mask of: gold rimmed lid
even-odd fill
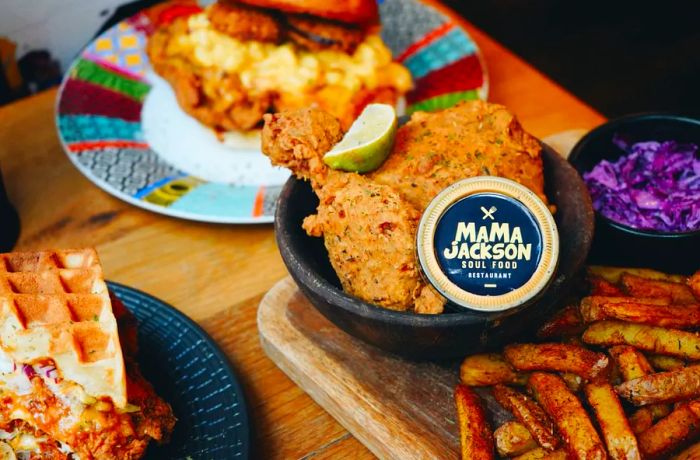
[[[436,196],[426,209],[420,221],[417,237],[417,254],[425,276],[438,291],[454,304],[470,309],[488,312],[501,311],[517,307],[529,302],[544,290],[551,280],[556,269],[559,253],[559,241],[556,223],[546,204],[534,193],[527,188],[511,180],[492,176],[484,176],[464,180],[451,185]]]

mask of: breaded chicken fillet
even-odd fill
[[[306,218],[303,225],[309,236],[323,236],[331,263],[338,276],[345,291],[363,300],[394,310],[413,310],[419,313],[442,313],[445,300],[422,280],[416,260],[414,240],[420,213],[398,193],[392,187],[373,182],[365,176],[332,170],[323,163],[322,156],[344,136],[341,126],[337,119],[322,111],[311,109],[304,109],[291,112],[265,116],[265,124],[262,135],[264,152],[274,164],[287,167],[297,176],[310,181],[320,201],[316,214]]]

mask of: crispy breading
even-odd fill
[[[544,178],[540,143],[524,130],[513,114],[503,106],[479,101],[470,101],[445,110],[430,113],[416,112],[397,134],[392,154],[377,171],[369,175],[374,181],[394,187],[421,212],[442,189],[460,180],[481,175],[491,175],[504,177],[520,183],[534,192],[546,203],[547,199],[544,193]]]
[[[542,162],[539,143],[522,129],[513,116],[501,106],[474,101],[432,114],[415,114],[410,122],[398,129],[397,141],[384,165],[372,174],[360,175],[330,170],[323,161],[323,155],[344,136],[342,124],[331,115],[316,109],[297,110],[266,116],[262,137],[262,150],[274,164],[287,167],[297,176],[310,181],[320,201],[317,215],[309,217],[303,226],[311,236],[323,236],[331,262],[346,291],[364,300],[395,309],[411,309],[420,313],[437,313],[442,311],[445,300],[422,280],[415,254],[415,234],[420,215],[428,201],[452,182],[484,173],[480,166],[493,164],[490,173],[506,176],[525,184],[544,199]],[[447,161],[428,170],[416,169],[422,158],[431,163],[437,154]],[[485,153],[467,152],[461,160],[454,149],[464,152],[468,145]],[[427,153],[430,131],[429,125],[436,130],[435,143]],[[466,133],[477,130],[486,139],[478,141]],[[477,167],[473,169],[469,161],[476,161]],[[450,127],[443,127],[440,123],[450,123]]]
[[[289,15],[286,19],[288,36],[296,43],[305,48],[314,51],[320,51],[326,49],[333,49],[340,50],[347,53],[353,53],[357,47],[364,39],[365,33],[361,28],[339,23],[332,21],[304,15]]]
[[[373,182],[365,176],[331,170],[323,162],[322,157],[342,136],[343,132],[337,120],[325,113],[314,109],[305,109],[299,111],[266,116],[262,137],[263,152],[270,157],[273,164],[288,167],[297,176],[309,180],[319,198],[317,214],[305,218],[304,228],[310,236],[323,236],[331,263],[337,274],[345,291],[364,300],[390,309],[401,310],[413,309],[420,313],[441,313],[445,300],[429,288],[422,279],[415,255],[414,241],[420,213],[391,187]]]
[[[238,2],[219,0],[206,10],[207,16],[213,27],[221,32],[239,40],[254,40],[275,43],[279,41],[282,35],[282,29],[279,18],[270,11],[242,4]]]

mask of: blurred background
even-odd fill
[[[700,2],[696,0],[655,2],[590,0],[585,2],[567,2],[559,0],[492,0],[486,1],[444,0],[446,4],[554,80],[608,117],[643,111],[662,110],[697,114],[700,109]],[[83,46],[100,31],[156,1],[152,0],[127,1],[123,0],[1,0],[0,13],[0,105],[60,83],[62,73]]]

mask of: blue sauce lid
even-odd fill
[[[524,304],[536,297],[550,282],[556,269],[559,253],[559,239],[555,221],[546,204],[531,190],[511,180],[490,176],[482,176],[457,182],[439,193],[428,206],[421,219],[417,234],[417,254],[425,277],[440,293],[454,304],[471,309],[490,312],[507,310]]]

